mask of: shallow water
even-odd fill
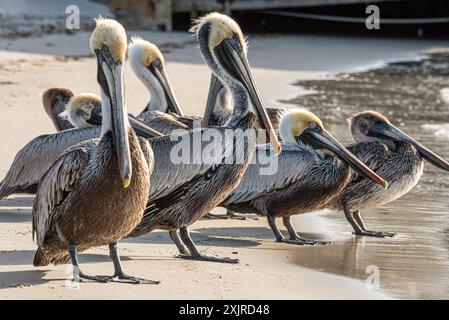
[[[406,195],[393,202],[378,208],[363,210],[362,214],[369,229],[373,230],[398,232],[398,237],[383,239],[351,236],[352,229],[346,221],[342,213],[328,213],[324,214],[329,223],[333,245],[322,247],[303,248],[309,252],[298,250],[292,259],[297,264],[337,274],[363,279],[367,278],[366,267],[375,266],[379,268],[380,289],[385,290],[393,296],[401,298],[449,299],[449,174],[426,163],[423,175],[418,185]],[[319,115],[332,133],[345,143],[351,142],[345,119],[351,113],[371,109],[381,112],[404,131],[444,158],[449,159],[448,136],[433,128],[446,128],[449,124],[449,106],[440,90],[449,87],[449,55],[444,51],[417,60],[392,64],[379,69],[357,74],[341,74],[328,80],[320,81],[302,81],[297,84],[307,89],[316,90],[316,94],[299,97],[292,102],[305,107]]]

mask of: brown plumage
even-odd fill
[[[117,241],[130,232],[141,220],[150,188],[150,177],[153,157],[151,148],[146,140],[139,140],[129,124],[123,94],[124,90],[122,65],[124,61],[126,49],[126,33],[123,27],[115,20],[99,18],[96,22],[96,27],[91,36],[90,45],[98,60],[97,79],[101,89],[102,105],[102,113],[105,117],[102,124],[100,138],[86,141],[67,149],[50,168],[39,183],[33,210],[33,233],[36,237],[38,248],[34,261],[35,265],[56,264],[66,262],[69,255],[73,266],[74,279],[88,279],[102,282],[113,281],[136,283],[158,283],[128,276],[123,272],[117,248]],[[108,244],[115,271],[112,277],[89,276],[80,271],[76,252]]]
[[[69,101],[74,95],[72,91],[69,89],[61,87],[49,88],[51,89],[46,90],[42,96],[42,101],[45,111],[49,117],[52,121],[57,131],[69,129],[73,127],[68,120],[61,117],[61,113],[65,110],[65,107]]]
[[[217,150],[207,162],[194,162],[191,157],[187,163],[174,164],[169,160],[169,155],[179,142],[175,137],[164,137],[155,139],[151,142],[155,155],[155,174],[151,177],[157,186],[151,190],[150,198],[142,220],[130,236],[138,236],[156,229],[165,229],[174,232],[180,228],[181,241],[186,245],[190,255],[182,255],[182,258],[235,263],[235,259],[224,259],[203,256],[199,253],[189,235],[187,227],[200,218],[222,201],[238,184],[250,161],[256,145],[256,139],[245,139],[245,132],[256,129],[257,119],[267,131],[278,154],[280,148],[270,122],[261,102],[249,68],[246,56],[246,43],[240,41],[241,30],[231,18],[218,14],[213,14],[201,19],[195,30],[201,52],[208,66],[232,88],[234,112],[228,124],[214,129],[204,129],[195,133],[207,134],[208,131],[222,136],[221,142],[214,139],[212,146]],[[195,132],[191,130],[176,137],[185,141],[192,141]],[[188,153],[194,157],[204,149],[205,145],[212,145],[207,141],[202,141],[202,148]],[[219,58],[210,55],[213,51],[222,53]],[[208,41],[212,36],[216,40],[222,38],[214,44]],[[234,136],[224,133],[233,130]]]
[[[346,218],[353,228],[355,234],[378,237],[393,237],[396,233],[367,230],[360,213],[361,209],[379,206],[395,200],[409,192],[418,182],[422,174],[425,159],[441,169],[449,172],[449,163],[410,137],[390,123],[386,117],[374,111],[365,111],[354,115],[348,119],[351,133],[355,143],[347,148],[362,161],[366,163],[370,168],[389,182],[389,189],[384,189],[365,179],[361,179],[359,175],[353,174],[351,181],[338,196],[329,203],[328,207],[337,211],[343,211]]]
[[[151,151],[145,138],[139,142],[133,130],[129,129],[129,143],[131,154],[133,173],[133,178],[128,188],[123,188],[122,181],[117,172],[118,163],[112,148],[113,144],[111,133],[106,134],[98,143],[94,140],[72,147],[65,151],[43,178],[39,186],[33,211],[33,232],[38,232],[39,225],[43,223],[40,216],[35,213],[41,210],[51,210],[51,220],[46,222],[48,229],[42,239],[37,238],[39,246],[34,262],[34,266],[42,266],[51,263],[58,264],[67,262],[70,258],[67,248],[69,244],[75,244],[78,253],[92,247],[107,245],[117,241],[128,234],[141,220],[149,191],[149,166],[145,158],[140,145],[147,145],[146,158],[153,159],[147,154]],[[54,184],[68,182],[58,190]]]

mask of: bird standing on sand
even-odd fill
[[[99,18],[90,39],[90,46],[96,57],[98,66],[97,77],[101,91],[103,120],[100,139],[86,141],[66,150],[51,167],[45,175],[39,185],[33,209],[33,233],[36,237],[38,246],[34,261],[35,266],[64,263],[71,259],[75,279],[88,279],[102,282],[113,281],[136,283],[158,283],[129,276],[123,272],[117,248],[117,241],[128,234],[141,220],[150,188],[149,180],[153,165],[152,151],[146,140],[139,140],[128,122],[124,97],[123,74],[122,67],[126,51],[126,34],[124,28],[115,20]],[[115,271],[113,277],[89,276],[80,271],[76,253],[94,246],[109,245],[110,255],[114,263]]]
[[[346,218],[353,228],[356,235],[380,237],[391,237],[396,233],[367,230],[360,213],[361,209],[377,206],[391,202],[409,192],[418,182],[423,172],[424,158],[437,167],[449,172],[449,163],[431,151],[390,123],[386,117],[374,111],[366,111],[354,115],[348,119],[351,133],[355,143],[347,148],[362,161],[366,163],[370,168],[389,182],[389,188],[385,190],[366,179],[361,179],[358,175],[354,175],[349,183],[338,196],[331,201],[328,207],[334,210],[343,211]]]
[[[265,164],[260,161],[262,155],[272,153],[271,147],[267,145],[259,145],[254,156],[239,185],[220,206],[243,213],[255,213],[267,217],[268,223],[274,234],[277,241],[300,245],[307,244],[323,244],[323,242],[301,238],[295,230],[290,220],[292,215],[318,210],[323,208],[331,199],[339,194],[350,180],[351,174],[348,165],[368,180],[386,187],[386,181],[379,177],[353,155],[325,130],[320,119],[310,112],[300,109],[288,111],[281,117],[279,129],[282,140],[282,153],[278,158],[276,170],[273,174],[260,175]],[[289,234],[289,239],[285,239],[277,227],[275,221],[276,217],[282,217]]]
[[[222,14],[212,13],[198,20],[194,30],[203,58],[214,73],[225,84],[232,95],[234,105],[232,117],[226,125],[221,127],[191,131],[171,137],[154,138],[151,143],[155,156],[155,170],[151,178],[155,185],[151,190],[150,198],[142,220],[130,236],[139,236],[156,229],[166,229],[175,234],[179,228],[181,240],[191,255],[181,255],[182,258],[208,261],[237,263],[236,259],[210,257],[201,255],[190,237],[187,227],[203,216],[225,199],[230,192],[237,186],[248,165],[256,146],[256,138],[245,141],[244,132],[248,130],[252,131],[257,128],[257,121],[267,132],[277,154],[280,152],[280,146],[271,124],[261,102],[246,56],[246,43],[238,25],[234,20]],[[203,150],[206,144],[210,150],[223,150],[214,153],[209,161],[181,163],[176,164],[168,160],[173,149],[182,140],[192,141],[194,134],[208,135],[219,133],[222,138],[205,143],[202,138],[200,150],[193,149],[194,156]],[[224,133],[229,130],[233,135]]]

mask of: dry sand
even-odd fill
[[[368,289],[363,281],[332,275],[295,265],[289,257],[302,253],[307,254],[313,248],[304,248],[275,243],[265,221],[203,220],[192,225],[193,235],[203,252],[223,256],[239,257],[240,265],[229,265],[186,261],[174,258],[177,251],[165,232],[154,232],[143,237],[122,241],[121,248],[125,269],[132,275],[163,281],[157,286],[137,285],[82,283],[78,290],[67,286],[66,266],[34,268],[32,262],[35,246],[31,239],[31,213],[32,197],[27,195],[17,195],[0,203],[0,298],[50,298],[201,299],[327,299],[377,299],[390,298],[384,293]],[[95,61],[89,54],[87,32],[74,35],[53,35],[44,37],[0,41],[0,127],[2,131],[0,167],[0,177],[4,176],[16,153],[26,142],[38,135],[55,131],[41,107],[40,96],[48,87],[60,85],[69,87],[76,92],[98,92],[95,76]],[[441,46],[440,42],[349,39],[322,37],[273,36],[265,37],[258,36],[251,41],[250,58],[262,96],[268,106],[280,104],[276,101],[302,94],[301,89],[289,85],[297,79],[324,77],[331,71],[352,69],[379,63],[384,60],[408,56],[426,48]],[[162,45],[168,61],[167,69],[178,98],[187,114],[201,115],[206,98],[209,75],[190,36],[185,33],[144,33],[143,37]],[[107,248],[95,248],[81,255],[82,268],[90,274],[107,274],[112,272],[112,265],[109,260]],[[147,102],[148,95],[126,63],[126,95],[129,111],[137,114]],[[334,235],[326,234],[325,221],[311,215],[301,220],[301,230],[331,239]]]

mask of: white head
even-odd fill
[[[73,97],[69,102],[66,108],[65,113],[67,117],[70,122],[74,127],[79,128],[87,127],[92,125],[91,119],[101,117],[101,98],[97,95],[88,93],[84,93]]]
[[[183,115],[173,91],[169,80],[165,70],[165,63],[164,58],[157,46],[137,36],[133,36],[129,45],[128,53],[131,67],[136,75],[146,86],[151,96],[148,111],[153,111],[170,112]]]
[[[279,123],[279,133],[283,142],[290,143],[297,143],[297,139],[304,131],[306,129],[313,124],[322,128],[324,127],[320,119],[314,114],[304,109],[291,109],[284,113],[281,117]]]
[[[299,145],[304,144],[308,145],[314,149],[319,149],[325,153],[328,153],[339,158],[353,168],[359,174],[387,188],[388,183],[378,176],[351,153],[336,139],[331,134],[325,130],[321,121],[317,116],[307,110],[299,109],[292,109],[281,116],[279,127],[281,137],[284,142],[289,143],[295,143]]]

